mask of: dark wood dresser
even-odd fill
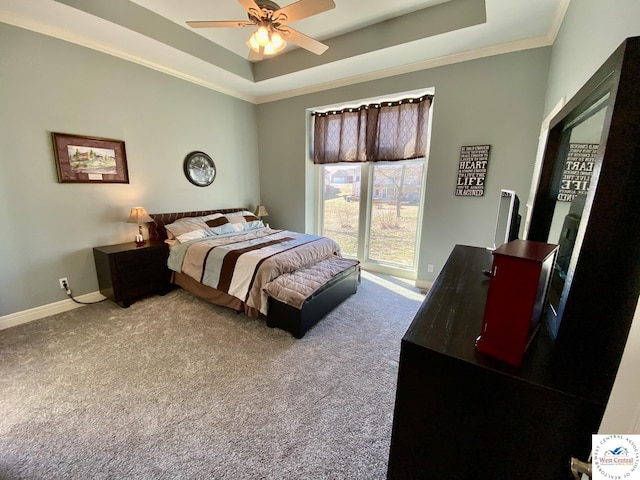
[[[571,378],[547,328],[540,328],[523,357],[519,368],[477,352],[475,342],[481,330],[489,280],[481,271],[491,269],[492,253],[484,248],[457,245],[433,285],[402,340],[388,472],[388,479],[395,479],[572,479],[569,464],[571,456],[587,460],[591,447],[591,434],[597,432],[607,400],[602,388],[596,388],[597,371],[589,382],[589,371],[580,378]]]
[[[100,292],[105,296],[123,307],[128,307],[137,298],[151,293],[166,294],[170,288],[170,271],[167,266],[169,251],[168,245],[162,241],[146,241],[144,245],[139,247],[134,242],[96,247],[93,250]]]

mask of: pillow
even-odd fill
[[[261,228],[265,228],[264,222],[257,217],[251,214],[244,217],[244,219],[241,223],[244,230],[252,230]]]
[[[247,215],[253,215],[253,213],[245,210],[246,211],[241,211],[226,213],[225,215],[229,218],[237,217],[241,217]]]
[[[259,228],[264,228],[263,222],[257,217],[250,212],[235,212],[228,214],[213,214],[205,222],[209,227],[210,232],[217,235],[252,230]]]
[[[167,232],[167,237],[170,239],[177,239],[183,235],[198,230],[205,230],[209,228],[207,224],[199,217],[185,217],[175,221],[174,223],[165,225],[165,229]]]
[[[253,221],[260,220],[254,213],[245,210],[245,211],[232,212],[230,213],[225,214],[231,222],[232,220],[233,219],[238,219],[244,217],[245,222],[246,221]]]
[[[188,241],[207,237],[207,230],[203,229],[198,229],[188,232],[184,233],[176,237],[177,241],[182,243]]]
[[[259,218],[253,214],[243,215],[244,221],[248,222],[255,221],[261,221],[260,218]]]
[[[213,214],[208,216],[205,220],[206,225],[211,228],[215,227],[219,227],[229,223],[229,221],[228,217],[222,214]]]
[[[213,236],[252,230],[265,227],[262,221],[252,213],[248,211],[241,211],[226,214],[216,213],[204,216],[196,217],[183,217],[174,221],[173,223],[165,226],[169,240],[175,240],[182,242]]]

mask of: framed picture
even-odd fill
[[[128,173],[124,141],[103,138],[82,136],[69,134],[52,132],[55,159],[59,183],[129,183]]]

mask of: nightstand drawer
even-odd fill
[[[134,299],[150,293],[166,293],[170,287],[170,272],[167,266],[167,261],[169,252],[168,245],[162,242],[148,242],[139,248],[133,243],[128,243],[94,248],[94,256],[100,289],[101,293],[124,307],[129,306]]]
[[[147,269],[136,269],[121,271],[120,270],[116,276],[121,289],[128,290],[140,287],[146,288],[151,290],[155,290],[158,288],[152,286],[159,284],[165,284],[169,281],[170,273],[166,268],[151,268]]]

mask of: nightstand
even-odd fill
[[[97,247],[93,248],[94,257],[100,291],[103,295],[117,303],[124,308],[129,307],[134,299],[151,293],[166,294],[170,289],[170,271],[167,266],[169,251],[168,245],[163,242],[146,241],[144,245],[139,247],[133,242]]]

